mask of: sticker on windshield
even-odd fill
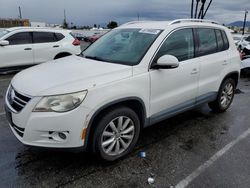
[[[144,33],[157,35],[160,31],[161,30],[153,29],[142,29],[138,32],[140,33]]]

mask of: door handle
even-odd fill
[[[26,48],[23,50],[32,50],[32,48]]]
[[[53,48],[55,48],[59,47],[59,45],[54,45]]]
[[[223,65],[227,65],[228,63],[227,59],[226,61],[225,59],[222,64]]]
[[[197,74],[199,72],[197,68],[193,68],[191,74]]]

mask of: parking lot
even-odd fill
[[[194,110],[184,113],[143,130],[135,150],[127,158],[111,163],[103,162],[92,156],[88,153],[77,153],[36,149],[23,146],[15,137],[12,133],[5,118],[4,109],[4,96],[13,74],[0,76],[0,170],[0,187],[117,187],[220,187],[249,187],[250,181],[250,176],[249,172],[250,164],[250,122],[249,110],[250,102],[250,79],[246,78],[240,80],[237,92],[232,106],[225,114],[213,114],[206,105]],[[150,185],[146,182],[151,175],[155,179],[154,184]],[[146,152],[146,157],[142,158],[137,155],[142,151]]]

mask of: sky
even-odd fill
[[[61,24],[63,21],[63,14],[65,8],[66,10],[66,14],[67,22],[78,26],[83,25],[104,25],[112,20],[116,21],[120,24],[138,19],[138,14],[140,20],[170,20],[182,18],[190,18],[191,0],[129,0],[63,0],[0,0],[0,18],[14,18],[18,17],[18,7],[20,6],[22,10],[22,14],[23,18],[27,18],[31,21],[45,22],[52,24]],[[210,8],[205,18],[218,21],[221,23],[227,24],[236,21],[243,20],[245,10],[249,10],[248,21],[250,21],[250,0],[213,0]],[[207,0],[207,4],[211,0]]]

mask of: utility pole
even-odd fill
[[[193,10],[194,0],[192,0],[191,7],[191,20],[193,17]]]
[[[246,34],[245,33],[245,30],[246,20],[248,12],[249,11],[245,10],[245,14],[244,19],[243,28],[242,35]]]
[[[200,0],[196,0],[196,4],[195,13],[195,17],[193,18],[197,18],[197,13],[198,7]]]
[[[22,19],[22,15],[21,8],[19,5],[19,18]]]
[[[204,19],[209,8],[212,2],[212,0],[210,0],[210,1],[202,17]]]
[[[64,8],[64,20],[66,23],[66,10]]]
[[[201,0],[202,5],[201,6],[198,17],[198,19],[202,19],[203,17],[204,12],[204,8],[206,0]]]

